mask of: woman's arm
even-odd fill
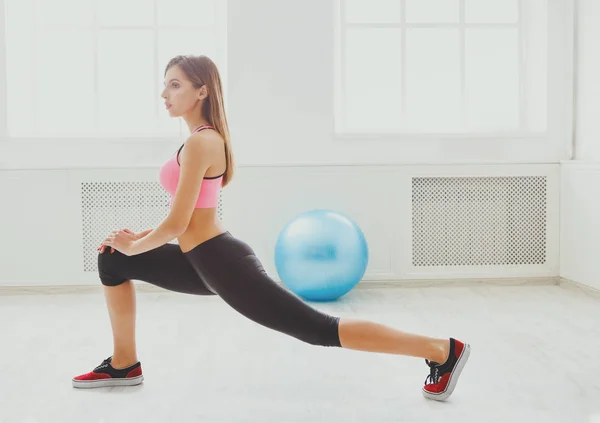
[[[138,240],[144,237],[153,231],[155,229],[149,229],[144,231],[143,231],[137,234],[136,235],[136,240]]]
[[[167,218],[155,228],[144,232],[149,232],[142,237],[136,239],[131,245],[129,253],[131,255],[135,255],[143,253],[159,247],[173,240],[183,233],[173,222],[172,219]]]

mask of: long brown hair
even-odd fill
[[[220,74],[216,65],[208,56],[178,55],[170,60],[165,69],[165,75],[170,68],[174,66],[178,66],[192,83],[195,88],[200,88],[204,85],[206,85],[208,96],[204,103],[202,112],[204,117],[206,117],[210,125],[223,137],[225,142],[226,169],[221,186],[225,187],[231,180],[234,172],[234,163],[228,124],[224,107],[224,103],[221,79]]]

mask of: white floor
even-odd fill
[[[210,422],[486,422],[600,422],[600,299],[576,289],[554,286],[505,286],[483,285],[472,287],[388,288],[356,289],[336,304],[315,304],[318,308],[345,316],[370,319],[410,331],[441,337],[454,336],[472,343],[472,354],[453,397],[446,403],[430,402],[420,395],[428,369],[422,359],[313,347],[258,326],[233,312],[217,298],[194,297],[164,292],[138,292],[138,346],[146,380],[140,387],[79,390],[71,388],[71,376],[91,370],[112,352],[110,327],[101,291],[52,295],[0,295],[0,423],[67,422],[95,423]]]

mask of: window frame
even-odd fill
[[[102,143],[111,145],[138,144],[151,142],[160,144],[171,143],[175,140],[179,140],[188,130],[182,126],[181,134],[148,136],[144,135],[68,135],[46,136],[9,136],[8,108],[7,99],[7,72],[6,68],[7,60],[6,52],[7,46],[7,40],[5,30],[5,20],[6,0],[0,0],[0,25],[2,29],[0,33],[0,168],[3,167],[2,157],[6,157],[4,151],[14,150],[18,144],[33,145],[40,143],[55,143],[58,149],[83,142],[93,145]],[[217,36],[217,57],[212,59],[219,60],[219,69],[222,80],[225,105],[228,104],[227,39],[227,11],[228,5],[226,0],[215,0],[215,28]],[[159,85],[162,79],[158,73],[158,44],[157,39],[160,28],[157,21],[157,0],[151,0],[154,8],[154,24],[150,26],[136,26],[114,25],[102,26],[102,28],[133,29],[154,29],[154,70],[155,82]],[[95,49],[94,58],[97,64],[98,52],[97,40],[100,27],[96,22],[96,5],[100,0],[91,0],[94,8],[93,27]],[[95,109],[97,106],[98,80],[96,71],[94,88],[95,98]],[[169,26],[165,28],[195,28],[188,26],[174,27]],[[94,118],[97,123],[99,116],[96,108]],[[155,118],[158,118],[159,108],[155,108]]]
[[[470,24],[465,22],[465,0],[459,0],[459,23],[437,24],[407,24],[405,18],[406,0],[398,0],[401,4],[401,22],[392,24],[362,23],[349,23],[344,22],[346,0],[334,0],[334,94],[334,125],[333,130],[335,138],[339,140],[401,141],[405,140],[442,141],[476,140],[497,141],[529,141],[537,143],[550,140],[559,149],[571,141],[573,113],[573,52],[575,4],[573,0],[559,0],[548,2],[548,24],[550,29],[547,40],[548,50],[547,54],[548,64],[546,103],[547,107],[546,128],[545,132],[515,131],[455,132],[450,133],[436,132],[384,131],[355,131],[345,127],[344,94],[344,64],[345,38],[343,33],[346,27],[400,28],[402,32],[402,66],[406,67],[406,39],[405,34],[408,27],[423,28],[460,28],[461,66],[464,66],[465,56],[464,45],[464,29],[468,27],[506,27],[511,25],[520,28],[522,24],[521,18],[517,24]],[[519,61],[522,70],[524,61],[522,43],[524,37],[519,37]],[[519,80],[520,103],[524,104],[523,78]],[[520,123],[522,126],[525,111],[522,106],[520,116]],[[464,67],[461,72],[463,95],[464,93]],[[519,8],[523,9],[522,0],[519,0]],[[404,71],[402,86],[405,86]],[[403,89],[403,98],[407,91]]]

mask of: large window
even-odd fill
[[[336,34],[336,132],[343,134],[361,133],[406,134],[495,134],[516,135],[545,133],[549,124],[549,90],[551,86],[552,50],[563,46],[549,48],[550,25],[548,0],[338,0]],[[560,78],[566,81],[565,74],[559,74]]]
[[[4,0],[6,29],[7,127],[9,137],[31,137],[35,138],[70,137],[141,137],[179,135],[180,123],[167,115],[160,95],[163,87],[164,67],[172,56],[179,54],[205,54],[216,62],[225,78],[225,1],[219,0]]]

